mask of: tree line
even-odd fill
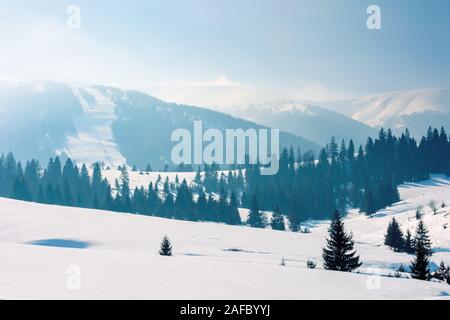
[[[37,160],[26,161],[25,165],[15,159],[12,153],[0,156],[0,196],[43,203],[118,211],[196,221],[212,221],[233,224],[242,224],[237,207],[244,207],[250,209],[248,224],[255,227],[264,227],[270,224],[274,229],[285,230],[284,218],[288,219],[291,231],[300,230],[300,223],[308,218],[319,219],[328,218],[335,209],[345,213],[348,208],[357,207],[369,215],[399,200],[397,187],[399,183],[427,179],[431,173],[450,173],[450,145],[449,138],[444,129],[439,130],[429,128],[427,134],[418,142],[410,136],[407,130],[398,138],[390,130],[381,129],[376,139],[368,138],[366,145],[356,149],[352,139],[347,145],[343,140],[339,148],[334,138],[321,151],[317,159],[312,152],[302,153],[291,148],[282,150],[279,161],[279,172],[272,176],[261,176],[260,165],[246,165],[223,173],[217,164],[205,165],[202,171],[199,167],[192,184],[180,180],[162,182],[161,177],[154,183],[131,190],[127,165],[120,166],[120,178],[111,186],[102,173],[102,167],[98,162],[93,165],[91,175],[85,164],[80,167],[69,158],[63,164],[59,157],[51,158],[46,167],[42,168]],[[262,210],[274,212],[271,221],[267,220]]]
[[[278,208],[288,217],[291,227],[295,230],[301,222],[309,218],[318,219],[329,218],[329,214],[336,209],[344,213],[350,208],[360,208],[360,211],[370,216],[377,211],[399,201],[398,185],[402,183],[428,179],[431,173],[441,173],[450,174],[450,145],[449,138],[444,128],[436,129],[429,128],[426,134],[418,141],[411,137],[407,129],[398,138],[389,130],[380,129],[376,139],[368,138],[364,147],[360,146],[356,149],[352,139],[347,143],[342,141],[339,148],[334,138],[322,149],[317,159],[311,152],[303,153],[285,148],[281,153],[279,161],[279,172],[272,176],[264,176],[260,174],[260,165],[246,166],[246,187],[242,197],[242,205],[249,208],[254,195],[260,209],[272,211]]]

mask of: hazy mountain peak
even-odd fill
[[[438,127],[442,126],[447,127],[450,123],[450,90],[446,89],[420,89],[416,90],[399,91],[380,94],[349,100],[330,102],[324,103],[324,106],[335,111],[344,113],[354,119],[365,123],[373,127],[391,127],[394,131],[401,132],[404,128],[408,127],[413,135],[419,135],[423,134],[428,126],[433,126]]]

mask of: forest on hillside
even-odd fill
[[[407,129],[399,138],[389,130],[380,129],[376,139],[368,138],[366,145],[356,147],[352,140],[338,144],[333,137],[317,157],[310,151],[303,152],[291,148],[282,150],[279,161],[279,172],[272,176],[261,175],[261,165],[244,165],[228,172],[220,171],[220,166],[215,164],[199,167],[194,180],[189,185],[186,180],[162,181],[161,177],[154,183],[131,190],[127,165],[120,166],[121,176],[112,186],[102,174],[102,165],[94,163],[91,175],[85,163],[80,167],[69,158],[63,164],[59,157],[51,158],[44,169],[34,158],[24,164],[16,159],[12,153],[2,154],[0,158],[0,196],[34,202],[117,211],[195,221],[212,221],[230,224],[241,224],[238,207],[250,208],[248,224],[255,227],[264,227],[271,222],[273,228],[285,228],[278,222],[287,216],[291,231],[299,231],[300,223],[310,218],[315,219],[329,218],[336,209],[343,213],[350,208],[360,208],[361,212],[369,215],[399,200],[397,186],[402,183],[427,179],[431,173],[450,174],[450,138],[442,127],[439,131],[430,127],[425,135],[418,141],[411,137]],[[272,221],[267,221],[260,210],[275,211]]]

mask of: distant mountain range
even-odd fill
[[[449,131],[450,121],[450,90],[444,89],[423,89],[392,92],[351,99],[335,101],[308,101],[286,94],[231,84],[232,85],[210,85],[182,86],[157,90],[152,90],[156,95],[170,101],[188,101],[262,124],[284,130],[303,137],[322,145],[328,141],[332,135],[338,140],[352,138],[356,144],[365,143],[368,136],[373,136],[380,127],[390,128],[397,134],[403,132],[405,128],[409,128],[411,135],[418,137],[422,136],[429,126],[438,127],[445,126]]]
[[[437,127],[444,127],[450,130],[450,90],[444,89],[422,89],[387,93],[348,100],[321,103],[325,108],[339,112],[375,128],[383,127],[392,129],[395,133],[399,133],[403,132],[405,128],[409,129],[411,134],[416,137],[421,136],[425,133],[428,126]]]
[[[188,87],[172,91],[167,89],[162,96],[175,102],[166,102],[143,92],[96,85],[73,85],[57,82],[35,80],[19,81],[12,77],[0,77],[0,152],[12,151],[21,159],[36,157],[44,161],[56,154],[66,154],[79,162],[91,163],[97,160],[115,166],[124,162],[142,167],[149,163],[160,170],[166,163],[171,164],[170,153],[175,142],[170,141],[170,135],[176,128],[184,128],[192,131],[194,120],[201,120],[205,129],[210,128],[220,129],[277,128],[281,130],[280,145],[298,147],[303,151],[312,150],[316,153],[334,136],[338,142],[351,139],[357,144],[364,144],[368,136],[374,136],[380,127],[389,127],[398,134],[408,127],[412,135],[418,137],[424,134],[429,126],[450,128],[450,90],[440,89],[428,89],[394,92],[347,100],[315,102],[301,100],[285,94],[234,85],[195,86],[190,92]],[[176,103],[180,101],[198,102],[202,107]]]
[[[142,167],[149,163],[156,169],[161,169],[166,163],[171,164],[170,153],[176,143],[169,140],[174,129],[183,128],[193,131],[194,120],[202,120],[204,128],[231,129],[266,128],[258,124],[219,112],[197,107],[164,102],[145,93],[95,85],[72,85],[50,82],[31,82],[0,86],[0,152],[12,151],[21,159],[36,157],[43,161],[57,154],[66,154],[80,163],[91,163],[95,161],[101,161],[114,166],[125,163]],[[313,150],[317,154],[320,145],[290,133],[280,132],[280,145],[297,147],[304,151]]]
[[[330,141],[333,135],[339,143],[343,138],[347,143],[351,138],[357,144],[364,144],[368,136],[372,136],[376,133],[375,129],[363,123],[350,118],[337,112],[332,111],[310,104],[293,100],[285,100],[283,101],[276,101],[235,108],[228,108],[227,112],[237,117],[250,120],[260,124],[286,131],[323,145]]]

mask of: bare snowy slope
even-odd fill
[[[394,214],[404,228],[415,228],[414,208],[432,198],[450,203],[450,181],[439,175],[431,180],[399,187],[403,201],[370,218],[354,213],[345,219],[346,228],[354,233],[356,248],[364,263],[359,273],[343,273],[323,270],[321,264],[321,249],[324,244],[327,226],[327,222],[309,222],[312,233],[304,234],[230,226],[212,223],[185,222],[151,217],[29,203],[0,198],[0,251],[2,258],[0,265],[0,299],[25,298],[124,298],[197,299],[201,298],[244,299],[407,299],[449,298],[450,288],[447,284],[389,277],[400,264],[408,265],[412,257],[402,253],[395,253],[382,245],[382,238],[388,223]],[[443,229],[442,224],[449,221],[448,206],[436,215],[425,209],[424,220],[430,230],[434,247],[433,267],[441,261],[450,262],[450,244],[449,229]],[[156,254],[163,234],[170,236],[174,246],[174,257],[162,257]],[[316,269],[305,268],[308,258],[319,263]],[[77,276],[79,286],[73,286],[73,276]],[[286,258],[286,266],[279,265],[282,256]]]

